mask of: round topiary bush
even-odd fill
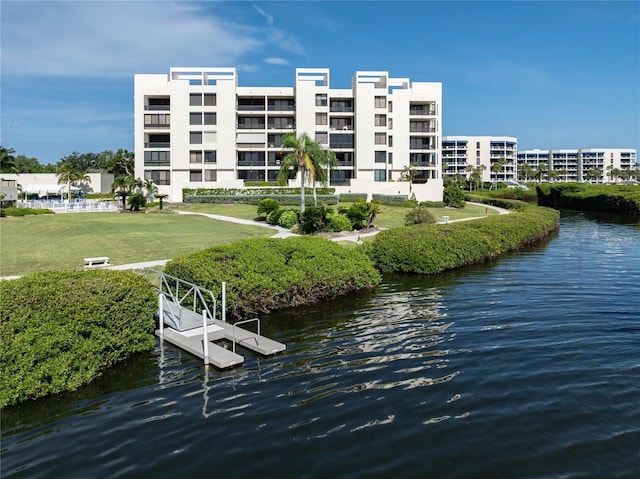
[[[405,217],[405,225],[420,224],[431,224],[436,222],[435,216],[433,214],[427,207],[420,205],[410,210]]]
[[[325,224],[325,231],[331,232],[352,231],[353,227],[350,220],[345,215],[339,214],[328,215],[326,226]]]
[[[286,210],[282,212],[279,218],[278,223],[279,226],[290,229],[295,225],[299,223],[299,216],[297,210]]]
[[[271,212],[267,214],[266,218],[266,222],[269,224],[274,225],[278,225],[279,221],[279,219],[283,211],[278,209]]]

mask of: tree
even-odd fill
[[[79,153],[74,151],[70,155],[63,157],[59,163],[59,165],[62,163],[67,163],[71,165],[75,170],[80,171],[86,172],[91,171],[97,171],[99,168],[99,155],[96,153]]]
[[[304,213],[305,205],[305,182],[314,183],[316,178],[319,173],[316,168],[316,165],[320,165],[327,157],[327,153],[318,142],[311,139],[305,132],[296,138],[295,134],[285,134],[282,144],[284,148],[289,148],[293,150],[283,158],[278,176],[278,182],[283,184],[293,175],[300,174],[301,186],[301,205],[300,210]]]
[[[414,162],[408,165],[404,166],[401,172],[400,177],[400,181],[409,181],[409,192],[411,196],[412,190],[412,184],[417,174],[418,170],[418,164]]]
[[[142,181],[136,178],[132,175],[125,176],[120,176],[115,178],[112,186],[112,190],[114,193],[114,195],[122,200],[122,211],[126,211],[126,203],[127,197],[131,196],[135,190],[142,187]]]
[[[81,181],[88,183],[92,180],[90,178],[86,173],[86,171],[71,163],[63,161],[59,163],[56,172],[58,180],[58,184],[66,184],[68,191],[68,201],[71,202],[71,186],[75,184],[76,182]]]
[[[99,168],[109,173],[113,173],[116,178],[120,176],[128,176],[134,173],[134,154],[126,149],[118,149],[115,153],[110,150],[106,150],[100,153],[98,163]]]
[[[493,182],[492,183],[497,186],[498,176],[498,175],[506,164],[507,164],[507,160],[505,158],[501,158],[496,161],[492,163],[490,168],[495,177]]]
[[[480,165],[476,167],[470,166],[472,165],[467,165],[467,169],[469,169],[470,173],[469,178],[470,184],[475,185],[475,189],[480,189],[480,185],[482,184],[482,172],[486,169],[486,165]]]
[[[143,183],[143,188],[147,190],[146,198],[147,200],[153,197],[154,194],[157,193],[158,189],[156,185],[154,184],[153,179],[145,179]]]
[[[7,148],[1,145],[0,150],[0,172],[5,173],[18,173],[16,168],[15,159],[13,155],[16,151],[12,148]]]
[[[602,170],[594,167],[594,168],[589,169],[585,174],[585,179],[586,179],[590,182],[599,180],[602,176]]]
[[[548,169],[547,165],[543,164],[539,164],[537,169],[535,171],[534,169],[534,173],[533,177],[539,182],[541,182],[546,172],[547,174]]]

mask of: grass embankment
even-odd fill
[[[432,274],[497,257],[506,252],[514,250],[547,236],[552,231],[558,228],[560,214],[555,210],[525,205],[518,211],[514,211],[508,215],[494,216],[471,222],[463,222],[444,225],[419,225],[396,228],[381,232],[365,245],[368,254],[378,269],[385,273],[399,272],[406,273]]]
[[[349,250],[327,239],[315,237],[292,237],[284,239],[254,239],[211,248],[175,259],[168,263],[165,268],[166,273],[207,288],[219,298],[222,281],[227,283],[226,297],[227,307],[234,318],[247,318],[259,313],[318,301],[344,295],[354,291],[371,289],[380,283],[380,275],[361,250]]]
[[[108,256],[113,265],[167,259],[215,245],[231,243],[238,240],[256,237],[267,237],[273,234],[272,230],[256,226],[244,226],[193,215],[113,213],[77,213],[10,218],[1,218],[0,223],[0,276],[20,275],[35,271],[75,269],[84,267],[83,257]]]
[[[634,215],[640,215],[640,186],[634,185],[595,185],[579,183],[563,183],[559,184],[541,184],[536,187],[538,198],[538,203],[543,206],[581,210],[607,212]]]
[[[153,331],[157,299],[146,279],[131,272],[93,270],[79,271],[33,273],[17,280],[0,282],[0,368],[2,375],[0,386],[0,407],[61,392],[74,390],[99,376],[103,370],[133,353],[151,349],[155,343]]]

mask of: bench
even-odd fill
[[[110,265],[109,261],[109,257],[93,257],[91,258],[84,258],[85,266],[85,267],[89,268],[92,267],[97,267],[108,266]]]

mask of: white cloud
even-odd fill
[[[272,58],[265,58],[264,61],[265,63],[275,65],[288,65],[290,64],[288,60],[280,58],[270,57]]]
[[[168,72],[169,66],[235,65],[241,57],[263,49],[266,34],[258,29],[248,27],[214,16],[210,2],[207,9],[203,4],[180,2],[2,2],[2,74],[28,74],[111,77],[128,76],[135,72]]]

